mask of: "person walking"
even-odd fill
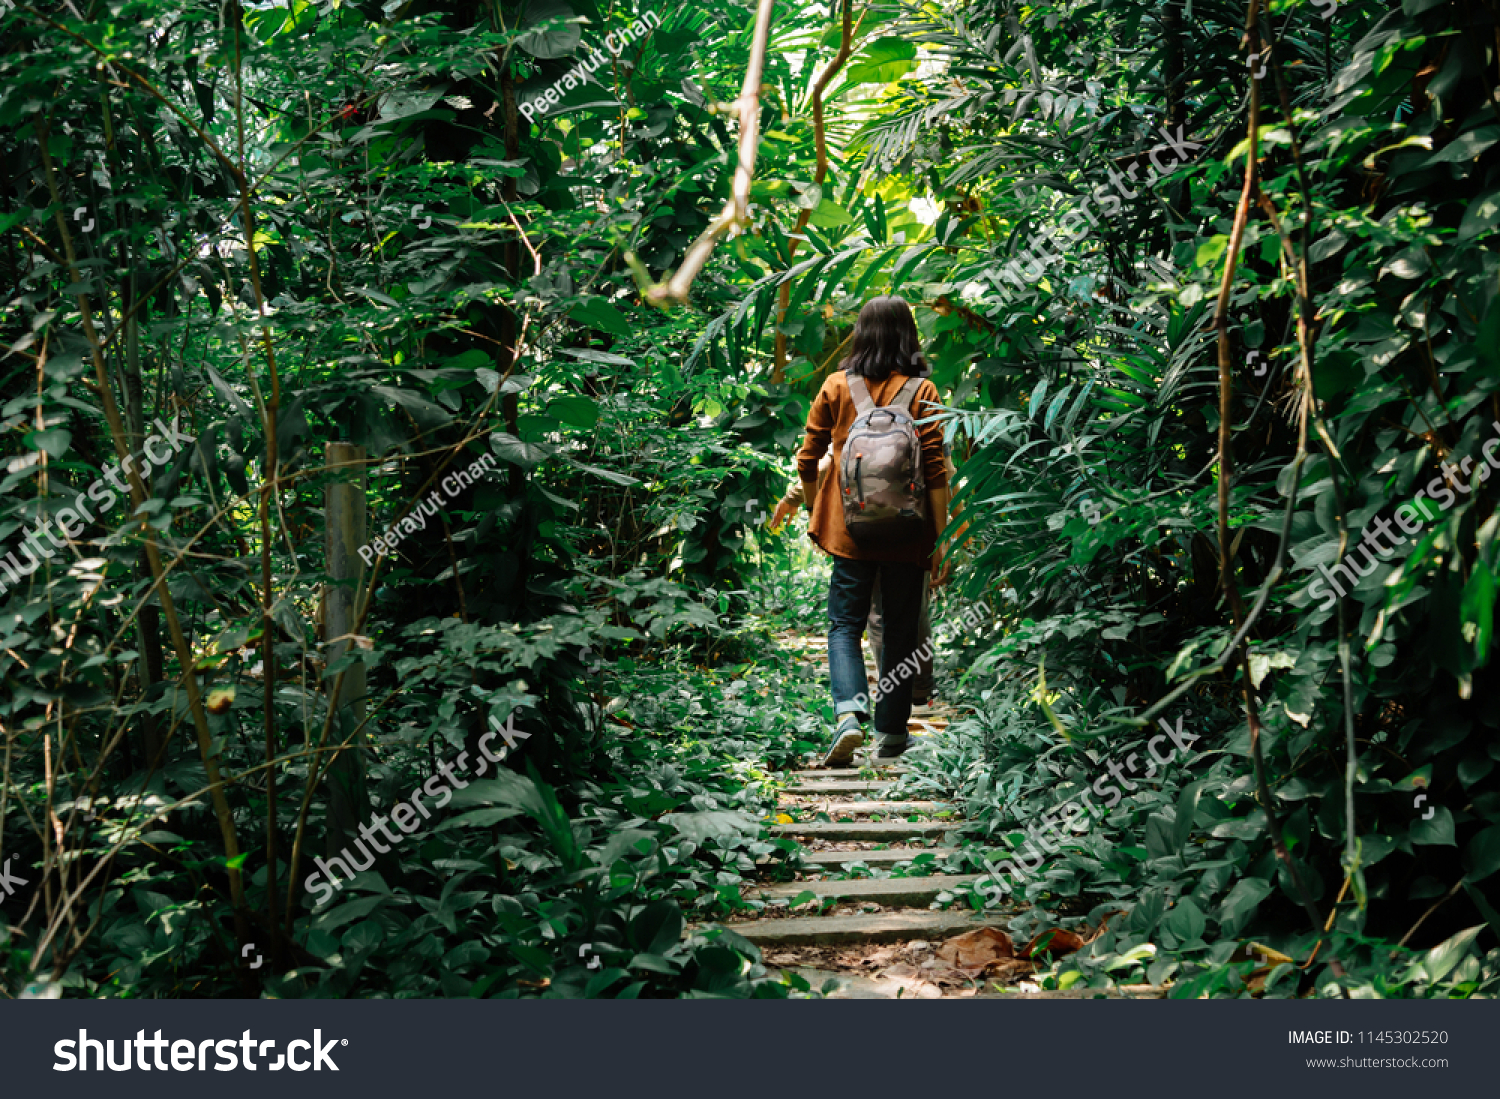
[[[917,669],[913,676],[912,717],[928,716],[933,712],[934,696],[934,663],[935,651],[930,622],[930,594],[928,581],[924,575],[919,632],[915,654]],[[799,479],[794,479],[767,522],[767,528],[774,534],[798,510],[805,506],[803,485]],[[876,667],[880,667],[884,633],[883,601],[877,576],[866,631]],[[817,485],[819,492],[833,465],[831,450],[821,458],[818,466]],[[945,443],[945,468],[951,484],[956,471],[951,459],[951,453]],[[950,521],[957,512],[950,507]]]
[[[949,489],[941,428],[936,422],[918,423],[939,410],[937,389],[929,379],[909,305],[898,296],[881,296],[862,307],[843,366],[826,380],[811,407],[797,461],[812,542],[834,559],[828,601],[828,653],[836,726],[824,767],[846,766],[865,741],[865,725],[872,720],[860,646],[878,580],[883,604],[884,636],[879,655],[879,695],[873,714],[878,760],[894,759],[906,751],[913,690],[912,659],[917,647],[924,579],[931,570],[934,584],[942,583],[941,554],[935,551],[948,520]],[[831,451],[834,469],[819,485],[818,462]]]

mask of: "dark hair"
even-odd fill
[[[900,296],[879,296],[867,302],[859,313],[853,333],[851,350],[842,365],[846,373],[881,382],[894,372],[917,377],[927,376],[930,370],[920,351],[918,332],[909,305]]]

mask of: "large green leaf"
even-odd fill
[[[570,308],[568,316],[572,319],[582,324],[622,337],[630,335],[632,331],[631,322],[621,311],[608,301],[602,298],[590,298]]]
[[[534,57],[545,59],[560,58],[573,53],[581,39],[581,30],[578,24],[571,21],[576,17],[573,9],[563,0],[526,0],[521,12],[521,24],[524,30],[515,43],[518,48]]]
[[[630,936],[633,943],[645,954],[662,956],[680,941],[684,925],[682,913],[676,904],[667,900],[659,900],[648,905],[630,922]]]
[[[540,464],[551,454],[550,449],[538,444],[525,442],[505,432],[493,432],[490,437],[491,446],[495,453],[508,462],[526,468],[530,468]]]
[[[598,423],[600,414],[598,405],[592,400],[580,395],[565,395],[554,399],[548,403],[547,410],[549,415],[566,424],[585,430],[591,429]]]
[[[917,51],[915,44],[906,39],[892,36],[877,39],[858,52],[850,61],[845,72],[846,78],[853,83],[887,83],[897,79],[914,68]]]

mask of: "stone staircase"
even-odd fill
[[[805,894],[837,906],[832,914],[759,918],[726,925],[774,957],[790,948],[916,944],[930,946],[961,932],[1002,925],[1008,913],[975,914],[961,901],[947,912],[930,907],[940,894],[958,892],[982,875],[933,873],[926,876],[838,879],[830,877],[856,864],[886,872],[908,865],[925,854],[940,862],[956,851],[941,842],[960,822],[949,803],[934,801],[893,800],[880,797],[893,785],[889,777],[875,777],[872,768],[795,771],[796,784],[788,788],[781,804],[785,812],[805,818],[823,814],[832,820],[802,820],[774,825],[771,834],[797,839],[806,870],[791,882],[751,886],[746,896],[769,902],[793,900]],[[894,982],[800,966],[790,966],[818,989],[832,982],[834,998],[893,998],[909,992],[912,982]]]
[[[1045,999],[1161,997],[1164,990],[1146,986],[1045,992],[1025,982],[1002,991],[988,979],[975,978],[966,989],[946,991],[923,977],[926,967],[937,966],[937,952],[945,939],[984,928],[1002,929],[1014,914],[1008,910],[971,911],[961,897],[946,911],[930,907],[943,894],[956,895],[984,875],[941,873],[913,876],[835,880],[832,876],[857,865],[884,872],[912,867],[913,861],[927,855],[938,864],[957,851],[942,841],[961,821],[947,802],[882,799],[893,783],[870,769],[797,771],[781,802],[786,815],[827,816],[830,820],[798,820],[773,826],[771,834],[796,839],[804,869],[794,881],[751,885],[745,895],[768,903],[817,900],[821,914],[798,916],[783,914],[724,924],[761,948],[769,967],[795,973],[830,999],[938,998],[955,995],[967,998]],[[868,957],[873,948],[886,960],[904,959],[877,977],[864,974],[844,960],[848,955]],[[1011,977],[1028,974],[1029,964],[1020,962]],[[800,954],[826,959],[812,965]]]
[[[744,895],[764,902],[774,915],[723,924],[761,948],[769,969],[795,973],[829,998],[935,998],[951,995],[973,998],[1044,999],[1159,997],[1164,991],[1147,986],[1043,992],[1022,979],[1031,973],[1030,962],[998,965],[1005,990],[994,984],[995,970],[983,967],[989,977],[964,980],[961,990],[940,976],[935,983],[923,976],[942,972],[937,956],[945,939],[986,928],[1003,929],[1016,914],[1010,909],[973,912],[960,892],[983,875],[933,872],[958,850],[945,840],[962,821],[958,812],[945,802],[883,798],[905,768],[899,761],[894,765],[794,771],[771,834],[796,840],[802,869],[793,882],[750,885]],[[806,662],[822,663],[822,639],[792,635],[781,640]],[[914,718],[908,729],[919,740],[944,728],[953,714],[941,708],[927,718]],[[925,875],[835,880],[857,864],[883,875],[910,870],[920,858]],[[792,915],[786,905],[806,894],[818,903],[817,914]],[[946,911],[930,907],[946,892],[955,899]]]

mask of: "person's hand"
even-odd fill
[[[796,505],[783,498],[778,504],[773,515],[768,524],[768,528],[774,533],[779,530],[795,511]]]
[[[930,588],[940,588],[947,583],[951,575],[951,565],[944,550],[944,545],[940,542],[933,552],[931,563],[931,577]]]

